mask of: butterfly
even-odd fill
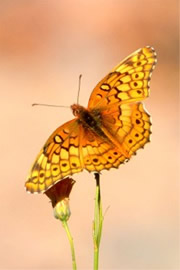
[[[34,193],[39,193],[44,192],[56,183],[68,176],[81,171],[85,169],[90,172],[99,172],[105,169],[116,168],[121,164],[130,159],[132,155],[136,154],[136,151],[144,146],[150,140],[151,128],[150,116],[145,110],[141,101],[149,96],[149,84],[152,72],[157,61],[155,50],[151,47],[147,46],[136,51],[130,55],[116,66],[110,73],[99,82],[92,92],[89,100],[88,107],[86,108],[77,104],[72,105],[71,108],[75,118],[58,127],[49,138],[38,155],[31,169],[25,184],[27,191]]]

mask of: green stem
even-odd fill
[[[73,239],[68,226],[67,221],[62,221],[63,226],[67,234],[69,241],[71,249],[72,261],[72,266],[73,270],[76,270],[77,269],[75,255],[75,251],[73,241]]]
[[[94,270],[98,270],[99,258],[99,250],[101,237],[103,221],[102,208],[101,201],[100,184],[100,175],[97,173],[95,173],[96,187],[95,204],[95,208],[93,228],[93,232],[94,250]]]

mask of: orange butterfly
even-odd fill
[[[151,134],[150,128],[151,126],[150,117],[143,107],[140,101],[149,96],[149,83],[151,75],[157,61],[155,50],[149,46],[136,51],[125,59],[116,67],[102,80],[98,84],[93,91],[90,97],[87,109],[77,104],[71,106],[75,118],[61,126],[51,135],[37,157],[28,176],[27,181],[25,185],[27,190],[32,193],[37,192],[43,192],[65,177],[81,171],[85,169],[89,171],[99,172],[104,169],[118,168],[120,164],[127,160],[148,142]]]

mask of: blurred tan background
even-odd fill
[[[178,192],[178,93],[178,1],[172,0],[143,1],[139,0],[98,0],[27,1],[4,1],[0,0],[0,85],[1,161],[0,216],[0,269],[71,269],[71,258],[69,244],[60,222],[54,219],[49,199],[44,195],[30,195],[25,192],[24,183],[28,172],[36,156],[48,137],[57,127],[73,117],[70,109],[41,107],[30,107],[33,102],[66,105],[70,105],[77,101],[77,93],[78,77],[81,72],[83,77],[79,103],[86,106],[91,92],[95,85],[120,61],[138,48],[150,45],[157,49],[158,63],[152,77],[151,86],[151,95],[145,102],[147,110],[151,113],[153,121],[152,141],[128,163],[117,170],[113,169],[103,173],[101,177],[103,208],[110,207],[105,217],[100,255],[100,269],[157,269],[179,269],[179,235],[178,212],[179,199]],[[75,244],[78,269],[93,269],[92,223],[94,207],[95,182],[93,175],[83,172],[72,177],[77,181],[71,194],[71,207],[72,215],[69,222]]]

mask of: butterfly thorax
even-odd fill
[[[74,115],[75,116],[79,119],[78,120],[84,127],[89,128],[99,135],[106,137],[104,133],[101,129],[102,120],[101,119],[101,114],[99,110],[95,110],[91,111],[87,109],[82,106],[77,104],[73,104],[71,107],[72,110]]]
[[[79,121],[88,126],[93,127],[101,124],[101,115],[99,111],[90,111],[82,106],[77,104],[73,104],[71,107],[72,111],[75,117],[76,116],[79,120]]]

